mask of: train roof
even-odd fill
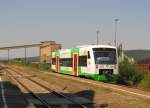
[[[109,45],[83,45],[81,46],[76,46],[76,48],[100,48],[98,47],[103,48],[117,48],[115,46]]]
[[[83,45],[74,47],[75,48],[88,48],[86,49],[91,48],[112,48],[116,49],[116,47],[111,45]],[[58,51],[65,52],[70,51],[70,50],[74,48],[70,48],[71,49],[61,49]]]

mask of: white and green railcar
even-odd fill
[[[96,80],[108,80],[107,78],[111,76],[112,77],[118,74],[118,71],[117,48],[113,46],[107,45],[85,45],[87,46],[82,46],[70,49],[64,49],[56,51],[52,53],[52,60],[51,67],[52,71],[58,72],[60,73],[72,75],[76,76],[80,76],[85,77],[92,78]]]

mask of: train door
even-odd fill
[[[77,76],[78,74],[78,54],[76,53],[74,54],[73,55],[73,72],[74,76]]]
[[[90,51],[88,51],[87,62],[87,72],[91,72],[91,62]]]
[[[60,68],[59,64],[60,64],[59,56],[56,56],[56,72],[59,72],[59,68]]]

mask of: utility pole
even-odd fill
[[[24,47],[25,49],[25,56],[24,61],[26,64],[27,59],[26,54],[26,47]]]
[[[39,51],[39,58],[38,69],[40,72],[40,68],[41,56],[41,46],[40,44]]]
[[[120,20],[118,19],[114,19],[115,23],[115,36],[114,43],[116,47],[117,45],[117,22]]]
[[[8,64],[10,61],[10,49],[8,49]]]
[[[96,31],[97,35],[97,46],[99,43],[99,30]]]

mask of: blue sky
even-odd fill
[[[102,44],[113,43],[114,37],[114,19],[117,18],[119,19],[118,26],[117,39],[118,43],[123,43],[124,49],[149,49],[150,32],[149,27],[150,29],[150,0],[0,0],[0,47],[7,46],[25,44],[38,43],[45,40],[54,40],[57,42],[62,44],[64,48],[69,48],[73,47],[77,45],[90,44],[96,44],[96,30],[99,29],[100,31],[100,43]]]

